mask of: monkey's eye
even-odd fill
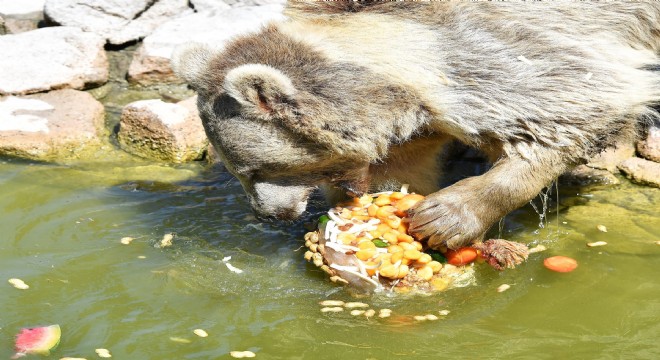
[[[240,115],[241,108],[239,103],[235,99],[230,96],[226,94],[221,94],[223,95],[218,96],[214,102],[214,112],[222,118],[230,118],[235,117]]]

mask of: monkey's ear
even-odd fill
[[[295,98],[296,90],[289,77],[279,70],[267,65],[261,64],[246,64],[233,69],[225,76],[224,88],[227,93],[245,107],[256,115],[268,118],[275,116],[285,116],[293,111],[295,106]]]
[[[171,66],[177,76],[184,80],[190,85],[197,90],[205,81],[205,74],[208,64],[213,57],[214,53],[208,46],[197,43],[192,43],[179,46],[174,49],[171,59]]]

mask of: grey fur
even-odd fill
[[[435,159],[447,141],[455,139],[482,150],[495,162],[491,170],[480,176],[465,179],[432,194],[412,210],[411,230],[435,247],[445,245],[454,248],[480,240],[489,227],[505,214],[525,204],[560,174],[621,138],[630,139],[644,123],[658,117],[652,107],[660,98],[660,77],[657,71],[660,45],[660,4],[653,2],[507,2],[485,3],[459,2],[290,2],[286,13],[291,20],[266,27],[260,33],[239,38],[222,51],[209,58],[205,50],[195,49],[177,61],[177,70],[199,93],[199,106],[207,133],[231,172],[240,179],[258,213],[287,218],[297,217],[310,189],[323,185],[340,185],[358,192],[403,181],[419,192],[432,193],[440,175]],[[227,78],[228,72],[247,64],[265,64],[272,73]],[[191,64],[193,71],[186,71],[186,59],[210,59],[202,66],[197,60]],[[244,98],[226,89],[244,88]],[[271,189],[276,193],[255,192],[254,188]],[[281,82],[280,74],[291,81]]]

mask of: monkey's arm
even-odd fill
[[[436,249],[444,246],[454,249],[480,242],[487,230],[503,216],[530,201],[546,186],[563,173],[568,166],[557,151],[538,148],[532,158],[523,158],[517,155],[504,157],[497,161],[491,169],[482,175],[464,179],[450,186],[430,195],[410,210],[411,222],[410,231],[418,237],[428,239],[429,246]]]

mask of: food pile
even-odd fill
[[[424,243],[417,240],[408,234],[408,220],[405,212],[425,197],[415,193],[408,194],[404,188],[399,192],[386,192],[361,196],[334,208],[319,218],[318,229],[305,235],[305,244],[309,250],[305,254],[305,258],[330,275],[331,281],[344,283],[361,292],[391,291],[400,292],[421,292],[426,293],[445,290],[449,288],[466,286],[474,283],[474,268],[468,265],[479,257],[479,251],[473,248],[438,251],[428,249]]]

